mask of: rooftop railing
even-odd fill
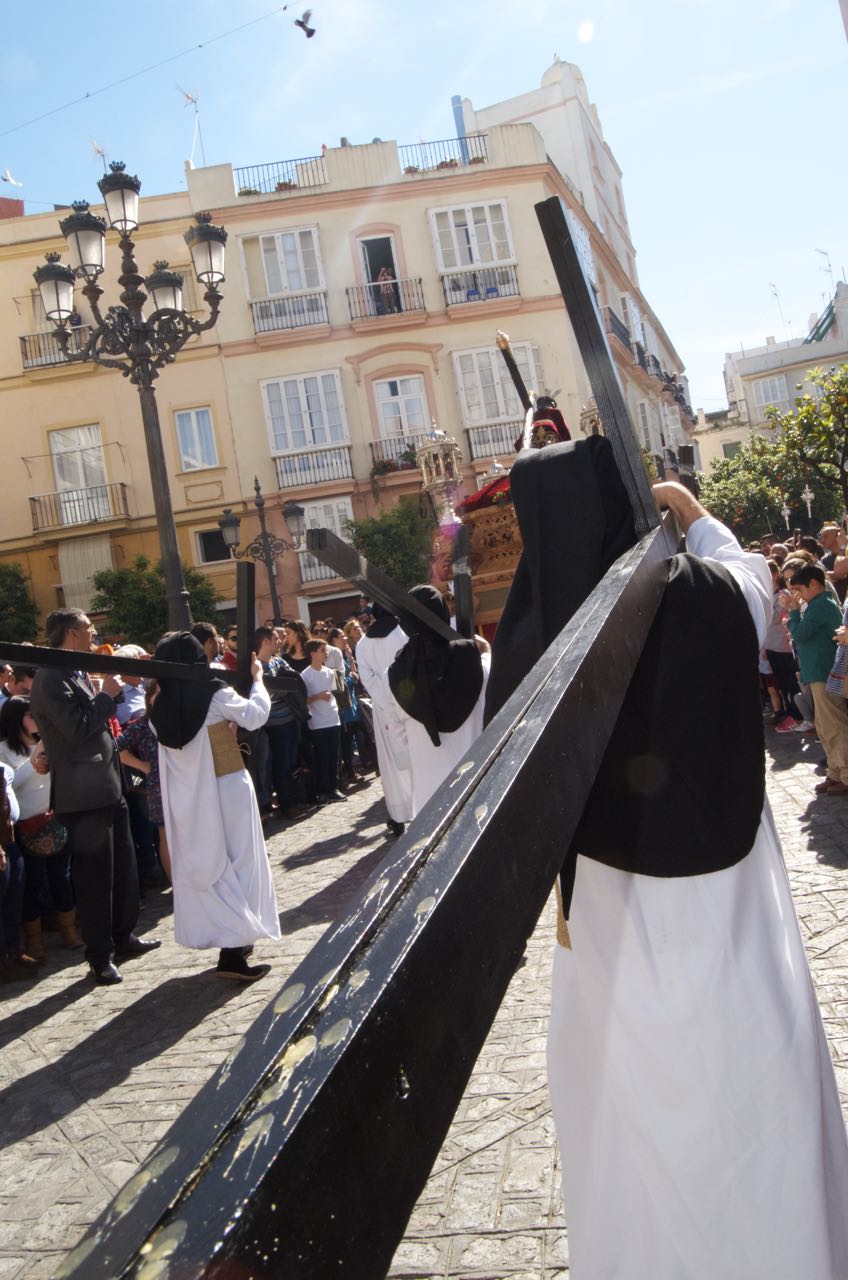
[[[311,156],[303,158],[237,168],[233,170],[238,194],[243,196],[286,192],[299,189],[316,187],[327,183],[326,167],[323,156]]]
[[[482,164],[488,160],[487,136],[483,133],[464,137],[407,145],[398,146],[401,167],[405,174],[438,169],[450,169],[473,164]]]

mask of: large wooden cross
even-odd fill
[[[616,563],[400,840],[390,849],[346,917],[331,927],[268,1004],[229,1059],[200,1092],[56,1275],[82,1280],[178,1276],[183,1280],[223,1275],[315,1280],[376,1280],[385,1275],[416,1199],[424,1186],[482,1045],[560,869],[664,589],[667,555],[675,548],[659,522],[589,283],[585,280],[560,201],[553,197],[535,207],[605,428],[633,504],[640,541]]]

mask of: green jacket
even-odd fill
[[[842,612],[830,593],[825,591],[809,602],[803,616],[799,610],[790,610],[787,625],[797,650],[801,680],[805,683],[826,682],[832,668],[837,648],[833,635],[836,629],[842,625]]]

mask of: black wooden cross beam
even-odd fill
[[[416,626],[421,626],[443,639],[455,640],[458,633],[400,587],[387,575],[368,561],[350,544],[342,540],[329,529],[308,529],[306,536],[307,550],[334,570],[338,575],[358,588],[371,599],[397,616],[402,627],[409,632],[411,628],[410,619],[414,619]]]
[[[663,526],[653,528],[616,563],[370,878],[351,913],[334,924],[266,1006],[228,1061],[203,1088],[58,1272],[57,1279],[96,1280],[249,1276],[257,1280],[376,1280],[385,1275],[516,966],[550,892],[588,795],[663,591],[674,540]],[[576,258],[560,207],[561,223],[548,211],[549,247],[559,280],[570,279],[567,307],[577,310],[596,358],[589,370],[597,400],[606,388],[613,410],[604,427],[626,463],[636,444],[619,438],[632,430],[610,387],[609,371],[590,325],[591,300],[581,271],[571,278],[568,260]],[[643,528],[658,523],[639,473],[628,465],[623,476]]]

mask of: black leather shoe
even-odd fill
[[[140,939],[132,933],[127,940],[121,944],[116,946],[116,959],[127,959],[142,956],[153,950],[158,949],[161,945],[161,939]]]
[[[396,837],[399,837],[404,834],[406,824],[389,819],[386,824],[391,834]]]
[[[98,985],[115,985],[122,982],[122,976],[114,964],[107,960],[100,962],[89,962],[90,973]]]

